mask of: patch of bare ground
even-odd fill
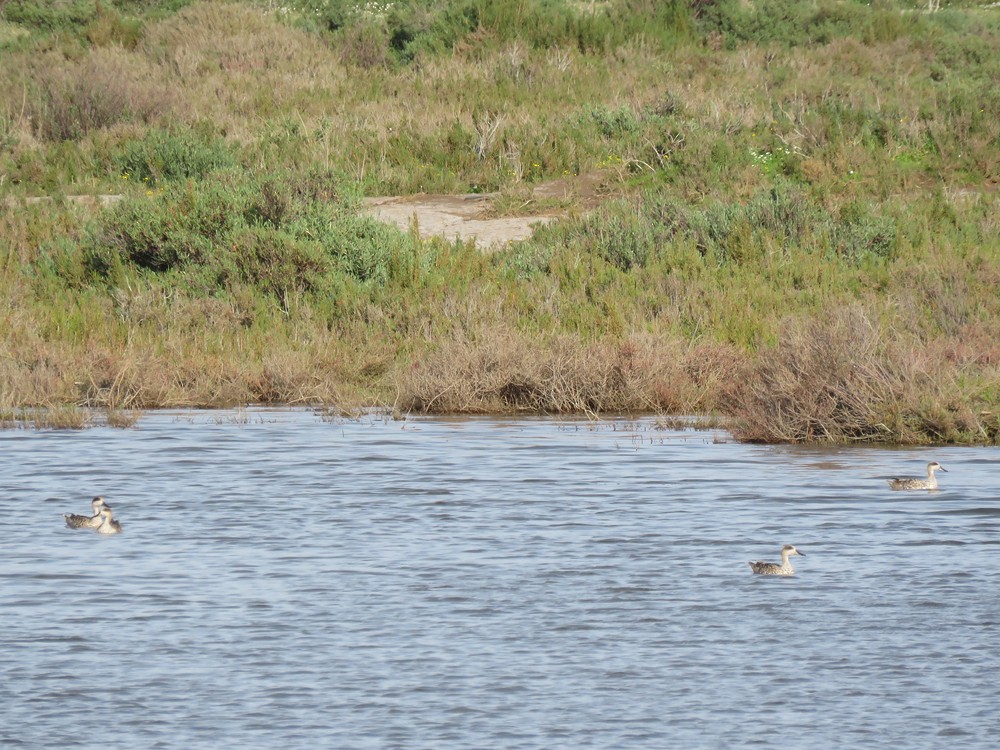
[[[554,221],[567,215],[571,207],[588,210],[609,197],[609,176],[602,171],[578,176],[570,176],[543,183],[523,192],[482,194],[446,195],[423,194],[365,198],[365,210],[379,220],[394,224],[404,231],[410,231],[415,226],[421,238],[442,237],[449,241],[473,241],[484,250],[494,249],[513,242],[529,239],[537,225]]]

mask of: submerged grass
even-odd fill
[[[799,441],[1000,442],[1000,218],[1000,101],[999,12],[961,3],[929,15],[914,3],[633,2],[586,3],[482,0],[386,3],[324,2],[58,2],[7,0],[0,13],[0,411],[73,424],[88,408],[107,410],[107,423],[128,426],[150,407],[289,403],[318,405],[336,415],[373,403],[393,411],[716,414],[730,418],[742,439]],[[469,244],[428,241],[377,223],[362,214],[360,196],[418,192],[498,192],[494,215],[524,215],[557,209],[569,217],[538,230],[532,240],[485,255]],[[556,197],[535,197],[538,184],[603,174],[600,206],[570,189]],[[61,198],[80,193],[125,196],[105,210]],[[53,196],[50,204],[24,205],[24,197]]]

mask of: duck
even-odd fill
[[[91,501],[93,516],[86,516],[75,514],[62,514],[68,528],[96,528],[101,525],[101,519],[100,512],[103,507],[108,507],[105,502],[103,496],[96,496]]]
[[[121,533],[122,529],[121,523],[113,519],[113,513],[111,507],[105,506],[100,509],[99,514],[101,518],[101,523],[96,527],[95,532],[102,534],[116,534]]]
[[[806,556],[802,552],[798,551],[794,545],[784,545],[781,551],[781,565],[772,562],[752,561],[748,562],[754,574],[768,575],[789,576],[794,575],[794,569],[789,560],[790,555]]]
[[[927,464],[927,478],[895,477],[887,480],[890,487],[894,490],[935,490],[939,487],[935,473],[936,471],[947,472],[947,470],[936,461],[932,461]]]

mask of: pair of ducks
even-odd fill
[[[90,528],[101,534],[117,534],[122,532],[122,526],[118,521],[113,519],[112,509],[106,504],[102,496],[93,497],[91,501],[93,516],[85,516],[74,514],[63,514],[66,524],[69,528]]]
[[[895,477],[887,480],[892,490],[936,490],[938,486],[935,472],[940,471],[948,473],[937,461],[927,463],[927,478]],[[781,551],[781,563],[754,561],[748,563],[754,574],[767,575],[789,576],[794,575],[794,569],[789,560],[790,556],[806,556],[791,545],[785,545]]]

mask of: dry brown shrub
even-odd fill
[[[92,423],[92,416],[89,411],[70,404],[49,404],[40,408],[24,411],[25,420],[37,429],[84,429]]]
[[[898,362],[889,360],[882,334],[861,309],[839,310],[826,319],[791,320],[786,323],[775,350],[761,353],[747,379],[732,390],[733,410],[738,421],[737,438],[755,442],[862,441],[885,441],[894,437],[894,429],[886,424],[886,415],[904,396],[909,373],[900,371]]]
[[[353,65],[367,70],[387,66],[390,60],[390,51],[388,34],[384,28],[378,25],[368,24],[361,24],[345,30],[339,49],[341,62],[345,65]]]
[[[259,365],[254,367],[248,378],[249,401],[258,403],[291,404],[339,403],[340,399],[336,386],[331,378],[321,376],[322,369],[311,353],[303,351],[283,351],[266,356]]]
[[[206,2],[192,5],[148,29],[141,46],[145,53],[169,66],[174,74],[184,79],[198,79],[211,72],[220,70],[232,74],[255,73],[261,71],[278,71],[310,79],[325,72],[317,69],[320,59],[327,57],[321,43],[313,36],[291,27],[253,5],[221,2]]]
[[[40,138],[53,141],[77,139],[91,131],[131,120],[149,122],[168,108],[170,99],[169,93],[141,63],[141,59],[118,48],[95,49],[79,62],[69,62],[54,56],[48,56],[37,62],[30,74],[36,91],[27,104],[35,131]]]
[[[485,413],[512,412],[600,414],[666,411],[678,413],[702,412],[713,408],[718,400],[712,388],[733,367],[733,361],[724,350],[706,346],[690,350],[681,341],[638,335],[624,341],[588,343],[570,335],[553,335],[544,339],[533,338],[509,328],[496,327],[472,336],[456,338],[412,365],[399,379],[400,409],[442,413]]]
[[[22,342],[8,338],[6,349],[0,357],[0,407],[7,408],[26,406],[38,407],[50,404],[75,403],[75,397],[72,373],[69,368],[63,366],[64,360],[62,347],[34,340]]]
[[[665,401],[666,410],[676,413],[696,414],[725,413],[729,410],[734,384],[744,381],[750,365],[746,354],[732,345],[714,342],[703,342],[690,347],[684,354],[683,363],[690,389],[685,395],[684,401],[673,408]]]
[[[737,419],[736,437],[753,442],[897,442],[901,443],[966,442],[989,438],[972,398],[964,396],[959,368],[939,351],[915,341],[908,343],[890,339],[859,307],[836,311],[827,318],[787,321],[776,349],[760,353],[747,378],[731,391],[731,411]],[[957,394],[945,399],[942,394]]]
[[[1000,368],[1000,340],[993,329],[978,321],[962,326],[955,336],[942,336],[930,342],[927,348],[932,352],[939,355],[942,359],[952,363],[961,368],[971,367]]]

